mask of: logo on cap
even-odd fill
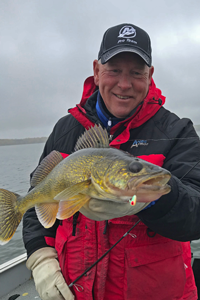
[[[122,38],[132,38],[136,36],[136,30],[131,26],[125,25],[127,26],[122,27],[119,32],[119,36],[117,37]]]

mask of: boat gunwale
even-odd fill
[[[24,253],[0,265],[0,274],[8,270],[21,263],[27,260],[27,255],[28,254]]]

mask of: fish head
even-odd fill
[[[148,162],[141,159],[136,158],[129,166],[130,173],[130,179],[127,184],[127,190],[130,192],[135,191],[135,195],[140,196],[144,202],[148,202],[159,198],[163,195],[169,193],[171,189],[170,185],[167,184],[171,177],[171,173],[167,170],[154,164]]]
[[[158,166],[141,159],[134,157],[127,153],[125,156],[111,159],[107,164],[106,170],[101,175],[101,182],[100,180],[97,182],[101,183],[101,190],[104,190],[108,193],[114,195],[118,198],[127,201],[127,197],[131,197],[134,195],[142,197],[143,202],[147,202],[152,201],[159,198],[163,195],[168,193],[171,191],[171,187],[167,183],[171,177],[171,173],[168,171]]]

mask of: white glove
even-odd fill
[[[128,215],[132,215],[137,213],[149,205],[149,202],[143,203],[145,202],[138,202],[133,206],[131,206],[129,202],[127,203],[115,202],[107,200],[100,200],[93,198],[85,204],[80,210],[81,213],[87,217],[91,219],[96,221],[109,220],[115,218],[122,217]]]
[[[32,270],[32,272],[36,288],[42,300],[74,300],[74,297],[67,285],[61,271],[57,257],[57,253],[55,249],[50,247],[46,247],[38,250],[33,253],[28,259],[26,265],[28,269]]]

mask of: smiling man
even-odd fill
[[[23,223],[23,236],[28,255],[27,267],[32,270],[37,290],[43,300],[63,299],[92,300],[126,300],[130,299],[145,300],[168,300],[197,299],[197,293],[191,266],[190,240],[200,239],[200,164],[195,165],[200,159],[200,142],[190,119],[182,119],[164,108],[165,98],[152,79],[154,68],[152,64],[151,43],[148,33],[133,24],[121,24],[110,28],[104,34],[97,59],[93,63],[94,76],[86,78],[81,103],[69,110],[69,114],[58,121],[47,141],[40,161],[53,150],[57,150],[65,157],[71,154],[80,135],[89,127],[99,124],[106,128],[110,139],[110,146],[126,151],[145,160],[163,167],[170,171],[172,175],[170,180],[171,192],[157,199],[153,198],[145,202],[144,196],[137,195],[137,203],[132,207],[129,202],[121,203],[91,199],[78,212],[68,219],[56,222],[51,228],[45,230],[39,222],[34,208],[26,212]],[[140,223],[106,256],[70,289],[67,287],[125,234],[140,218]]]

